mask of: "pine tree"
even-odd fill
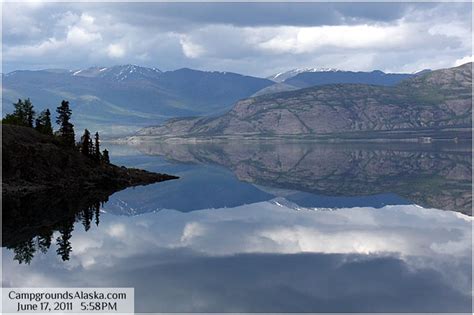
[[[101,156],[100,149],[100,145],[99,134],[100,133],[96,132],[95,137],[95,141],[94,156],[96,161],[99,162],[100,162]]]
[[[11,114],[7,114],[5,118],[4,118],[1,123],[18,125],[28,127],[33,127],[33,123],[35,112],[32,104],[29,98],[23,101],[19,98],[18,102],[13,104],[14,108],[14,112]]]
[[[47,135],[52,135],[53,131],[51,121],[51,114],[48,108],[46,110],[41,112],[36,120],[36,124],[35,129],[40,132]]]
[[[102,160],[104,164],[110,164],[109,153],[107,149],[104,149],[102,155]]]
[[[56,251],[59,256],[61,256],[62,260],[65,261],[69,260],[72,249],[70,239],[72,236],[72,232],[74,228],[74,222],[66,222],[61,224],[61,226],[58,231],[60,235],[56,240],[57,247],[58,247]]]
[[[33,124],[35,112],[33,108],[33,104],[31,102],[29,98],[24,101],[24,106],[26,125],[28,127],[33,127]]]
[[[88,129],[85,129],[83,136],[81,137],[81,141],[80,150],[84,156],[90,157],[91,155],[91,150],[92,144],[90,136],[90,131],[89,133]]]
[[[38,248],[41,252],[45,254],[48,250],[50,248],[51,242],[53,235],[53,231],[49,230],[51,231],[41,231],[37,238],[37,244]]]
[[[29,264],[33,258],[36,251],[36,248],[35,248],[33,239],[29,239],[31,240],[24,241],[20,243],[14,247],[14,257],[13,259],[18,261],[21,265],[24,261],[24,263]]]
[[[94,209],[95,216],[95,220],[96,226],[98,226],[100,222],[100,202],[96,202],[93,207]]]
[[[69,102],[64,100],[63,99],[60,106],[56,110],[58,114],[57,118],[56,123],[60,125],[59,135],[63,143],[67,146],[72,148],[75,147],[75,143],[74,126],[70,121],[72,113],[71,109],[69,107]]]

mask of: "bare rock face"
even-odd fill
[[[357,84],[336,84],[320,86],[280,93],[260,96],[239,101],[230,112],[218,117],[208,118],[175,119],[161,126],[146,128],[138,133],[137,137],[145,141],[147,137],[160,138],[186,137],[241,136],[255,135],[260,136],[317,136],[359,132],[371,132],[407,130],[417,131],[426,128],[438,130],[449,128],[471,128],[472,63],[468,63],[459,67],[434,71],[408,79],[394,86],[380,86]]]

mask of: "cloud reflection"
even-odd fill
[[[290,208],[281,198],[270,202],[262,202],[231,208],[203,210],[186,213],[170,210],[131,217],[103,214],[99,228],[87,232],[77,229],[71,239],[73,251],[69,262],[61,263],[53,252],[35,259],[29,267],[12,263],[10,252],[4,250],[4,286],[43,286],[49,284],[69,286],[132,286],[136,288],[137,311],[225,312],[261,312],[286,311],[314,312],[335,311],[341,312],[456,311],[470,311],[471,249],[471,218],[458,213],[421,208],[416,206],[388,206],[380,209],[368,208],[354,208],[329,211]],[[49,281],[44,283],[42,275],[48,275]]]

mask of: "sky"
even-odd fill
[[[472,60],[472,40],[471,29],[472,3],[222,3],[53,3],[3,3],[3,52],[2,73],[15,70],[56,68],[79,69],[95,66],[110,66],[120,64],[131,64],[157,68],[164,71],[186,67],[200,70],[227,71],[263,77],[295,68],[317,67],[364,71],[377,69],[388,72],[414,72],[424,69],[435,69],[455,66]]]

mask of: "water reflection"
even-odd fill
[[[109,196],[112,192],[58,195],[44,194],[25,200],[3,198],[3,287],[135,287],[136,312],[471,312],[472,298],[472,217],[461,213],[470,213],[471,195],[471,177],[470,150],[460,146],[443,147],[423,146],[361,146],[282,144],[253,144],[236,146],[228,144],[186,145],[160,145],[112,148],[115,163],[178,175],[180,180],[127,189]]]
[[[144,154],[164,156],[173,161],[181,163],[195,163],[220,165],[232,171],[239,180],[269,188],[276,188],[328,196],[346,197],[365,196],[392,193],[419,205],[471,214],[472,203],[471,182],[472,171],[470,146],[459,144],[431,145],[409,144],[366,145],[332,144],[311,144],[289,143],[267,144],[255,143],[237,144],[233,143],[186,145],[179,144],[154,143],[138,145],[137,149]]]
[[[55,192],[33,194],[20,198],[8,195],[3,197],[2,246],[13,250],[14,255],[13,259],[21,263],[30,264],[35,254],[39,252],[45,254],[51,246],[53,239],[56,245],[56,252],[64,262],[69,260],[72,249],[70,241],[75,223],[80,222],[86,232],[90,229],[92,224],[99,225],[100,219],[100,208],[108,199],[110,192],[100,192],[96,191],[78,195],[73,192],[63,192],[59,193]],[[56,231],[58,237],[52,237]]]
[[[43,286],[130,286],[136,289],[136,311],[141,312],[361,312],[469,312],[471,304],[471,218],[462,214],[412,206],[388,206],[380,209],[366,208],[341,209],[332,211],[317,211],[299,207],[281,199],[231,208],[202,210],[187,213],[168,210],[131,217],[102,214],[100,229],[77,229],[70,240],[73,249],[69,262],[58,264],[56,255],[50,252],[40,260],[35,260],[28,266],[4,263],[6,285]],[[11,259],[12,253],[4,252],[6,259]]]

